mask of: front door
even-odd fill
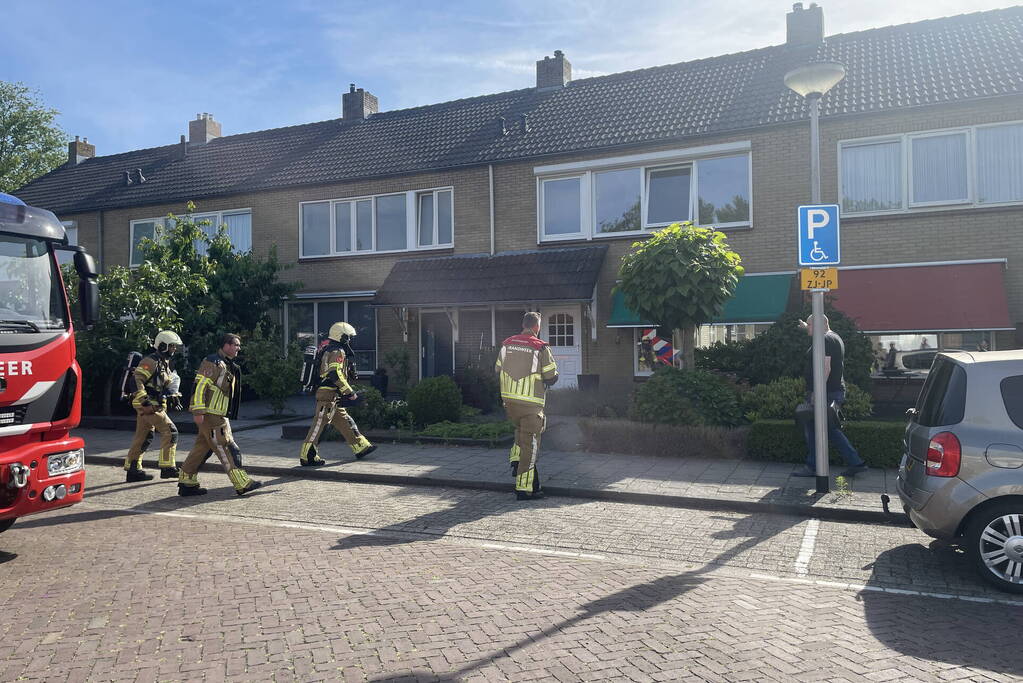
[[[422,313],[420,319],[421,355],[420,360],[421,378],[445,375],[453,375],[454,369],[452,326],[447,314],[441,313]]]
[[[555,388],[577,388],[577,376],[581,371],[581,315],[579,306],[543,308],[543,321],[540,337],[548,342],[558,367],[559,380]]]

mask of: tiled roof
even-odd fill
[[[459,255],[435,258],[401,260],[395,264],[374,298],[375,304],[404,305],[482,304],[487,303],[590,299],[607,249],[606,244],[587,247],[561,248],[503,253],[495,256],[483,254]]]
[[[811,61],[836,61],[847,66],[847,76],[822,102],[822,116],[839,116],[1023,93],[1023,6],[831,36],[821,45],[805,47],[774,46],[735,54],[573,81],[567,87],[542,91],[530,88],[409,109],[380,112],[363,121],[345,122],[340,119],[218,138],[204,145],[190,146],[186,158],[176,161],[173,145],[90,159],[74,167],[57,169],[16,192],[27,202],[60,213],[177,201],[264,189],[423,171],[678,139],[800,120],[807,116],[806,103],[782,84],[785,72]],[[124,186],[123,171],[142,167],[147,183]],[[502,136],[498,117],[506,118],[510,131]],[[528,131],[521,128],[519,115],[528,115]]]

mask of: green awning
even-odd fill
[[[758,322],[762,323],[773,322],[779,319],[786,309],[794,274],[771,274],[769,275],[747,275],[741,278],[732,299],[727,302],[721,315],[715,318],[714,322],[720,324],[749,323]]]
[[[760,323],[774,322],[786,311],[793,275],[789,274],[771,274],[769,275],[748,275],[741,278],[733,298],[727,302],[721,315],[714,319],[713,324]],[[622,293],[616,290],[613,294],[611,315],[606,326],[612,328],[641,327],[654,327],[653,323],[644,322],[632,311],[626,307]]]

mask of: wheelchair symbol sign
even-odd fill
[[[840,244],[839,211],[838,205],[808,205],[798,207],[798,245],[800,266],[817,266],[836,265],[840,263]]]

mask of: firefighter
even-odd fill
[[[156,336],[151,353],[140,360],[133,372],[136,389],[132,396],[132,405],[137,414],[135,434],[124,463],[127,482],[149,481],[154,477],[144,471],[142,465],[142,456],[152,440],[154,431],[159,433],[161,438],[159,458],[160,479],[176,479],[179,475],[176,460],[177,427],[167,414],[168,406],[181,410],[180,395],[177,390],[177,376],[171,366],[172,355],[182,347],[182,340],[174,331],[162,330]]]
[[[197,472],[211,452],[216,454],[233,485],[237,495],[241,496],[261,487],[263,483],[251,479],[242,467],[241,452],[233,438],[229,420],[237,418],[241,394],[240,369],[235,360],[241,348],[241,341],[238,335],[228,333],[222,336],[220,349],[203,360],[197,371],[190,409],[198,429],[198,434],[194,445],[180,469],[178,488],[180,496],[194,496],[207,494],[207,490],[199,486]]]
[[[323,430],[328,423],[334,426],[343,436],[356,458],[360,459],[377,449],[359,430],[354,420],[339,403],[340,398],[355,400],[357,395],[350,383],[357,378],[350,341],[357,334],[352,325],[344,321],[334,323],[329,330],[327,343],[318,352],[319,361],[314,371],[318,373],[316,396],[316,406],[312,424],[302,445],[300,453],[300,466],[314,467],[326,464],[317,452],[317,445]]]
[[[516,495],[519,500],[542,499],[543,494],[536,465],[541,434],[546,426],[544,410],[546,390],[558,380],[557,367],[548,343],[539,339],[540,314],[528,311],[523,318],[523,331],[504,340],[495,367],[499,377],[501,395],[507,416],[515,427],[515,442],[511,448],[510,461],[515,480]]]

